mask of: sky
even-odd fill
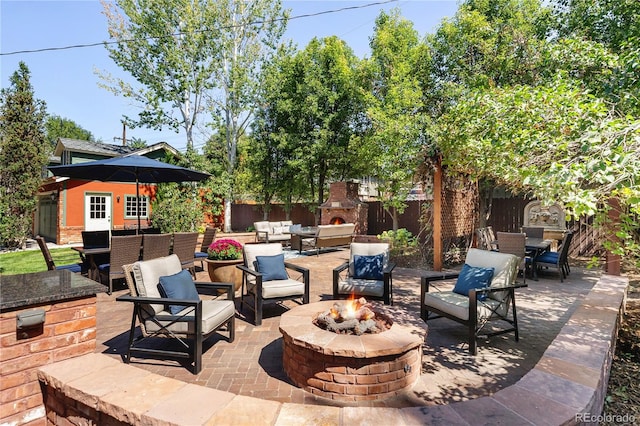
[[[31,53],[7,54],[12,52],[99,43],[108,39],[107,23],[98,0],[54,1],[0,0],[0,60],[1,88],[9,87],[9,78],[17,69],[20,61],[25,62],[31,73],[31,81],[36,97],[46,102],[48,113],[72,120],[93,134],[95,139],[107,143],[120,144],[123,131],[122,120],[124,115],[135,116],[139,108],[123,97],[119,97],[98,86],[100,80],[95,71],[100,70],[116,75],[126,76],[108,56],[106,49],[101,45],[89,47]],[[369,39],[372,35],[375,21],[381,10],[400,9],[402,16],[410,20],[421,37],[434,32],[443,18],[454,16],[458,6],[457,0],[399,0],[368,6],[385,0],[344,1],[340,0],[324,1],[296,0],[283,2],[283,7],[291,10],[291,17],[299,17],[290,20],[283,38],[292,40],[301,51],[313,37],[337,36],[345,41],[359,58],[370,57]],[[126,139],[138,138],[146,141],[149,145],[163,141],[181,151],[187,146],[184,132],[176,133],[171,130],[158,131],[142,128],[126,130]],[[196,135],[194,144],[197,149],[203,147],[206,135]],[[359,8],[307,17],[301,16],[321,12],[355,7]]]

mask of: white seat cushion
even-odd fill
[[[262,284],[262,298],[265,299],[285,297],[292,296],[303,295],[305,287],[303,282],[291,279],[284,280],[280,280],[264,281]],[[256,284],[249,283],[248,287],[249,291],[253,292]]]
[[[465,320],[469,319],[469,297],[448,291],[438,292],[425,292],[425,305],[427,308],[432,307],[460,319]],[[488,298],[484,301],[478,301],[477,312],[478,310],[478,318],[489,318],[492,314],[492,310],[497,308],[501,302]]]
[[[232,300],[202,300],[202,330],[205,335],[215,329],[225,322],[230,318],[235,315],[235,306]],[[194,321],[187,322],[177,322],[167,327],[167,329],[175,333],[190,334],[194,334]],[[145,325],[148,332],[158,331],[160,328],[154,321],[146,320]],[[188,307],[177,315],[193,311],[194,307]],[[162,311],[158,315],[172,315],[167,311]],[[165,325],[170,323],[170,321],[160,321],[161,324]]]
[[[383,297],[384,293],[384,281],[380,280],[372,280],[349,278],[350,279],[338,281],[338,294],[354,294],[368,296]]]

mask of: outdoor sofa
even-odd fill
[[[351,223],[334,225],[319,225],[314,233],[304,234],[294,234],[291,239],[291,248],[301,251],[308,248],[317,250],[318,255],[320,248],[349,246],[352,242],[355,230],[355,224]]]
[[[283,221],[264,221],[254,222],[255,236],[256,242],[262,242],[266,243],[275,242],[280,242],[288,244],[291,238],[290,228],[294,223],[290,220]]]

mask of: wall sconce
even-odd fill
[[[120,198],[119,194],[116,198],[118,204],[120,202]]]
[[[52,201],[55,201],[58,197],[58,190],[56,189],[57,190],[53,190],[50,195]]]

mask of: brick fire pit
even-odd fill
[[[351,335],[339,334],[324,330],[312,323],[313,319],[320,313],[330,308],[336,301],[329,300],[295,307],[282,315],[280,323],[280,330],[283,336],[283,365],[286,373],[293,383],[313,394],[338,401],[351,402],[383,399],[397,395],[415,383],[421,372],[422,349],[427,331],[427,326],[420,318],[405,310],[376,303],[374,309],[392,318],[394,322],[389,330],[376,334]]]

